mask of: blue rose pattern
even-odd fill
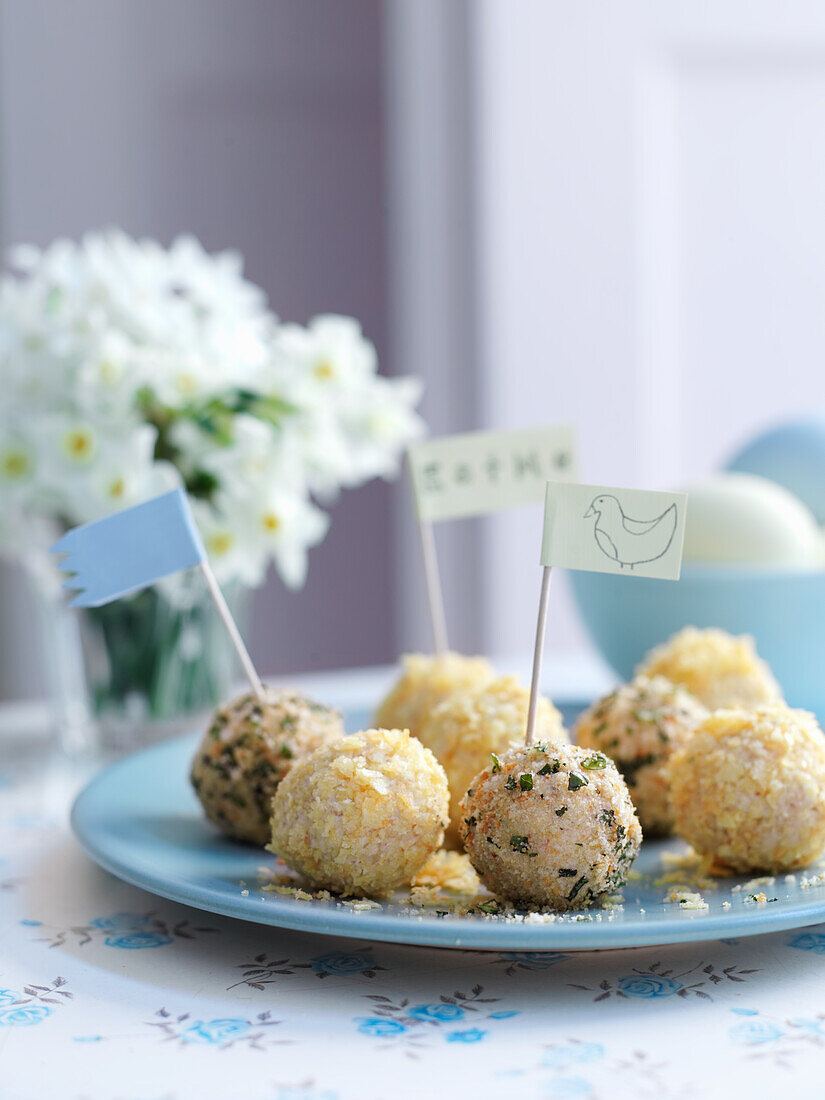
[[[40,938],[49,940],[52,947],[60,947],[69,942],[74,942],[81,947],[101,939],[105,946],[120,949],[135,949],[163,947],[173,943],[177,938],[192,939],[201,934],[217,932],[216,928],[191,926],[186,918],[174,924],[150,913],[122,911],[108,916],[95,917],[84,926],[73,926]],[[41,925],[39,921],[27,921],[33,925]]]
[[[409,1015],[422,1020],[434,1020],[442,1022],[452,1022],[462,1019],[466,1014],[464,1009],[457,1005],[444,1003],[417,1005],[409,1009]]]
[[[0,1009],[0,1027],[32,1026],[39,1023],[52,1014],[52,1009],[43,1005],[20,1005],[22,1006]]]
[[[813,932],[804,932],[791,937],[787,940],[788,946],[820,955],[825,955],[825,935]]]
[[[314,972],[322,976],[330,975],[363,974],[384,968],[377,967],[372,957],[367,954],[349,954],[341,952],[334,952],[316,957],[310,960],[310,966]]]
[[[825,1020],[819,1019],[796,1018],[789,1021],[792,1026],[799,1029],[812,1038],[825,1038]]]
[[[736,1025],[729,1030],[729,1037],[734,1043],[752,1045],[757,1045],[771,1042],[782,1037],[785,1032],[773,1023],[757,1018],[751,1018]]]
[[[59,1005],[73,997],[66,987],[67,981],[62,977],[56,977],[48,987],[32,983],[26,983],[21,991],[6,988],[0,989],[0,1027],[20,1027],[37,1025],[53,1014],[53,1005]]]
[[[683,988],[682,984],[672,979],[654,974],[626,975],[618,980],[617,989],[626,996],[641,998],[656,998],[667,997],[677,993]]]
[[[132,930],[107,936],[104,941],[106,946],[124,949],[137,949],[161,947],[173,942],[173,937],[165,933],[150,931]]]
[[[122,930],[133,930],[147,927],[150,923],[150,917],[146,914],[141,914],[125,912],[121,912],[108,917],[102,917],[94,919],[89,922],[90,927],[109,931]]]
[[[202,1043],[210,1045],[223,1045],[248,1034],[251,1029],[249,1021],[238,1018],[223,1018],[204,1022],[200,1020],[194,1022],[180,1033],[180,1037],[184,1042],[193,1043]]]
[[[356,1017],[354,1021],[360,1034],[384,1040],[397,1040],[419,1049],[423,1046],[430,1045],[439,1031],[445,1042],[453,1044],[473,1044],[483,1041],[490,1031],[480,1024],[498,1023],[519,1015],[517,1010],[491,1010],[487,1007],[498,1002],[498,998],[484,996],[484,988],[476,984],[467,994],[456,990],[450,997],[443,993],[439,1001],[410,1005],[406,997],[396,1002],[383,995],[365,995],[374,1004],[374,1015],[367,1017]],[[466,1022],[466,1026],[455,1028],[454,1024]],[[479,1024],[473,1027],[473,1016]]]
[[[357,1017],[355,1021],[359,1024],[358,1032],[372,1037],[383,1037],[399,1035],[405,1032],[406,1028],[397,1021],[378,1017]]]
[[[554,952],[502,952],[499,956],[499,960],[523,969],[538,970],[548,969],[568,957],[565,953]]]
[[[483,1040],[488,1032],[477,1028],[450,1032],[446,1035],[446,1041],[452,1043],[474,1043]]]
[[[265,1031],[281,1022],[271,1018],[271,1012],[262,1012],[253,1019],[238,1017],[222,1017],[206,1020],[192,1017],[189,1012],[176,1016],[164,1008],[155,1013],[156,1018],[148,1022],[150,1027],[159,1029],[165,1040],[177,1040],[181,1046],[198,1045],[212,1047],[218,1050],[227,1050],[239,1041],[257,1050],[263,1050],[267,1040]]]

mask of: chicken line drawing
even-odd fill
[[[672,543],[677,527],[678,516],[676,503],[672,504],[653,520],[637,520],[626,515],[618,499],[612,495],[601,495],[594,498],[584,516],[585,519],[595,515],[594,534],[595,540],[601,551],[609,558],[617,562],[623,568],[627,565],[631,570],[637,565],[654,561],[664,556]]]

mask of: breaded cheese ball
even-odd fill
[[[378,708],[375,718],[377,728],[396,729],[408,729],[413,736],[419,736],[423,724],[438,704],[454,691],[466,690],[492,680],[495,674],[489,662],[484,657],[468,657],[452,652],[437,655],[410,654],[403,658],[401,675]]]
[[[523,907],[550,907],[561,910],[585,907],[602,895],[621,888],[641,844],[642,832],[627,787],[612,761],[603,754],[561,742],[509,749],[476,776],[461,803],[462,838],[473,866],[490,891]]]
[[[701,629],[686,627],[649,653],[635,672],[650,677],[660,675],[685,688],[710,710],[729,707],[752,707],[781,700],[781,691],[767,664],[758,657],[752,638],[747,635],[736,637],[716,628]]]
[[[408,883],[441,844],[450,801],[445,773],[431,752],[405,730],[370,729],[342,739],[321,749],[292,769],[278,788],[273,804],[271,849],[314,886],[349,895],[382,895]]]
[[[515,677],[503,677],[451,695],[436,707],[422,727],[419,735],[422,743],[432,750],[446,772],[450,790],[450,824],[445,838],[449,846],[460,847],[459,825],[461,820],[459,804],[471,781],[490,761],[490,754],[503,752],[513,745],[524,742],[530,691]],[[534,735],[537,741],[567,740],[560,713],[546,698],[541,697],[538,702]]]
[[[229,837],[264,847],[269,839],[272,798],[279,783],[291,768],[321,746],[337,740],[344,734],[344,723],[340,714],[293,691],[266,688],[264,701],[251,693],[241,695],[217,711],[196,752],[190,774],[191,782],[208,818]]]
[[[671,754],[686,743],[697,727],[708,715],[707,709],[686,691],[660,676],[652,677],[640,676],[595,703],[579,717],[574,730],[574,741],[584,747],[599,750],[612,758],[627,784],[645,835],[667,835],[673,831],[673,816],[664,768]]]
[[[711,863],[717,873],[784,872],[803,867],[821,855],[825,844],[825,737],[812,714],[776,703],[751,710],[721,710],[709,716],[683,748],[673,754],[667,767],[677,832]]]

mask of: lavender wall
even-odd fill
[[[5,0],[0,7],[0,232],[3,244],[23,239],[39,242],[109,224],[167,240],[182,229],[194,232],[211,248],[236,247],[246,255],[249,276],[262,284],[280,316],[301,321],[314,312],[337,311],[359,316],[386,364],[385,229],[381,101],[381,0],[176,0],[171,4],[102,0]],[[374,485],[341,497],[327,542],[313,553],[308,584],[301,594],[288,594],[274,579],[256,601],[251,640],[256,661],[267,672],[385,661],[393,657],[395,631],[391,593],[391,489]],[[24,621],[22,643],[2,646],[0,694],[33,694],[37,683],[20,595],[7,576],[0,584],[3,621]]]

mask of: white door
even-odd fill
[[[567,3],[560,0],[484,0],[472,5],[479,277],[478,341],[483,363],[480,426],[512,426],[567,419],[577,425],[585,480],[642,487],[673,487],[721,463],[741,439],[770,420],[825,407],[825,4],[800,0],[715,0],[708,2],[637,0]],[[540,518],[532,512],[490,520],[484,554],[487,645],[502,652],[526,651],[531,643],[539,578],[537,562]],[[578,635],[563,592],[552,598],[548,648],[570,645]]]

